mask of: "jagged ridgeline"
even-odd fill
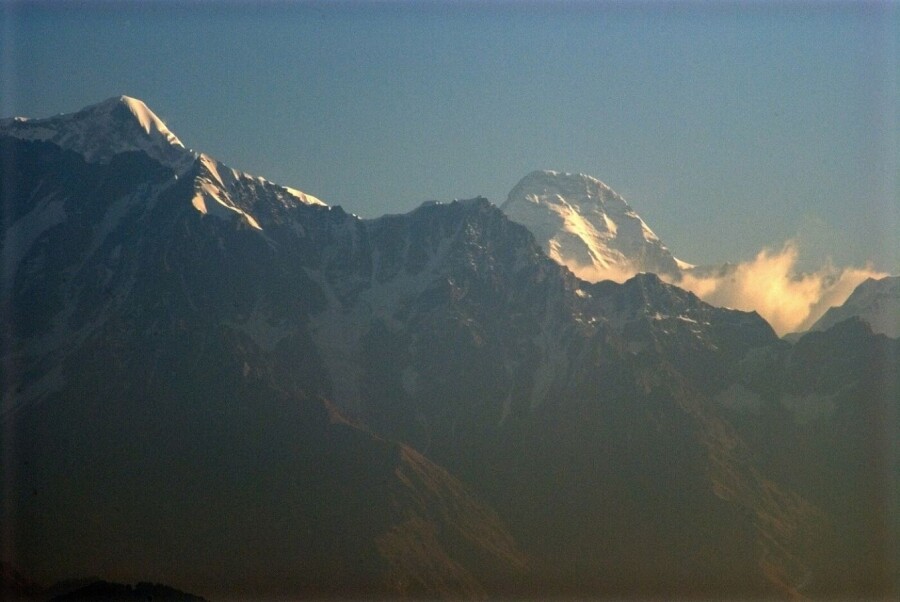
[[[843,322],[789,345],[759,315],[714,307],[648,273],[624,282],[586,283],[551,258],[533,235],[485,199],[426,204],[407,214],[364,220],[303,193],[230,168],[207,155],[188,150],[142,102],[124,97],[51,119],[9,119],[0,124],[2,220],[3,560],[40,587],[92,575],[113,583],[158,583],[206,597],[342,596],[445,597],[888,595],[896,585],[896,462],[898,343],[858,321]],[[637,228],[662,262],[678,263],[625,207],[615,232]],[[619,205],[597,182],[581,179],[576,184]]]

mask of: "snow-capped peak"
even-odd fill
[[[689,265],[675,259],[655,234],[622,197],[601,181],[587,175],[545,170],[531,172],[516,185],[501,208],[511,219],[529,228],[548,254],[584,279],[594,281],[607,279],[623,281],[639,272],[674,273]]]
[[[196,158],[196,154],[187,149],[156,114],[151,111],[143,101],[127,96],[117,96],[85,108],[77,112],[40,119],[32,119],[20,117],[0,120],[0,135],[6,135],[25,140],[46,141],[82,155],[86,161],[96,163],[108,163],[114,156],[125,152],[140,151],[180,173],[188,168]]]
[[[143,101],[123,95],[117,98],[112,98],[104,102],[111,104],[113,108],[121,105],[125,106],[136,119],[141,126],[145,133],[153,137],[160,136],[166,139],[171,145],[184,148],[183,143],[171,132],[157,115],[151,111]]]
[[[8,136],[22,140],[47,142],[81,155],[87,163],[107,164],[122,153],[140,152],[170,168],[180,177],[193,170],[194,194],[190,202],[199,213],[229,219],[240,218],[256,230],[263,230],[258,219],[282,208],[294,207],[299,203],[309,205],[326,205],[322,201],[299,190],[277,185],[262,178],[232,169],[206,154],[189,150],[155,113],[141,100],[127,96],[117,96],[87,107],[76,112],[40,119],[17,117],[0,120],[0,136]],[[272,203],[267,212],[266,205]]]

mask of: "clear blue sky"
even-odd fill
[[[838,263],[874,261],[878,268],[900,274],[900,191],[898,187],[900,8],[897,3],[524,3],[455,2],[323,3],[155,3],[151,6],[73,2],[65,5],[5,2],[0,9],[0,114],[39,117],[71,111],[121,93],[143,99],[189,147],[209,153],[233,167],[303,190],[366,217],[410,210],[425,200],[485,195],[499,206],[519,178],[538,167],[589,173],[621,192],[678,256],[696,263],[742,260],[800,233],[807,257],[833,256]]]

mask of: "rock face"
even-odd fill
[[[526,176],[513,188],[502,208],[509,218],[527,227],[548,255],[586,280],[595,281],[609,279],[621,282],[639,272],[674,274],[688,265],[678,261],[624,199],[601,181],[586,175],[547,171],[535,171]]]
[[[3,171],[2,310],[3,422],[3,533],[12,535],[13,564],[43,582],[93,573],[120,583],[151,579],[209,597],[326,595],[444,597],[496,595],[689,596],[885,593],[892,588],[890,542],[896,530],[877,531],[860,513],[841,513],[874,503],[889,524],[894,484],[838,463],[809,469],[817,453],[835,453],[896,434],[897,365],[896,343],[868,332],[831,330],[819,336],[853,339],[851,345],[782,342],[757,314],[715,308],[647,273],[620,283],[584,283],[548,257],[533,236],[484,199],[426,204],[407,214],[364,220],[196,153],[186,168],[135,147],[105,156],[62,145],[67,118],[59,117],[60,138],[26,136],[4,121],[0,147],[11,168]],[[608,210],[621,234],[632,218]],[[890,463],[885,444],[864,458]],[[802,436],[808,456],[790,451],[795,436]],[[885,412],[880,422],[863,420],[868,412]],[[850,415],[855,427],[834,437]]]
[[[870,278],[860,284],[841,306],[831,308],[816,322],[810,327],[810,331],[824,331],[844,320],[857,317],[868,323],[874,332],[886,335],[893,338],[900,338],[900,275],[876,280]]]
[[[869,598],[898,592],[898,553],[900,546],[896,501],[900,486],[896,473],[886,466],[900,460],[897,449],[900,351],[898,340],[873,334],[870,325],[858,319],[848,319],[823,332],[809,332],[794,345],[773,346],[749,354],[732,369],[731,384],[716,399],[726,407],[726,417],[755,451],[758,469],[775,481],[792,483],[795,491],[817,504],[831,519],[838,537],[835,551],[846,559],[847,590]]]

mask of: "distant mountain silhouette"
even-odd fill
[[[56,596],[50,599],[55,602],[105,601],[126,602],[145,602],[149,601],[182,602],[202,602],[206,599],[164,585],[153,583],[139,583],[134,586],[103,581],[96,581],[67,593]]]

